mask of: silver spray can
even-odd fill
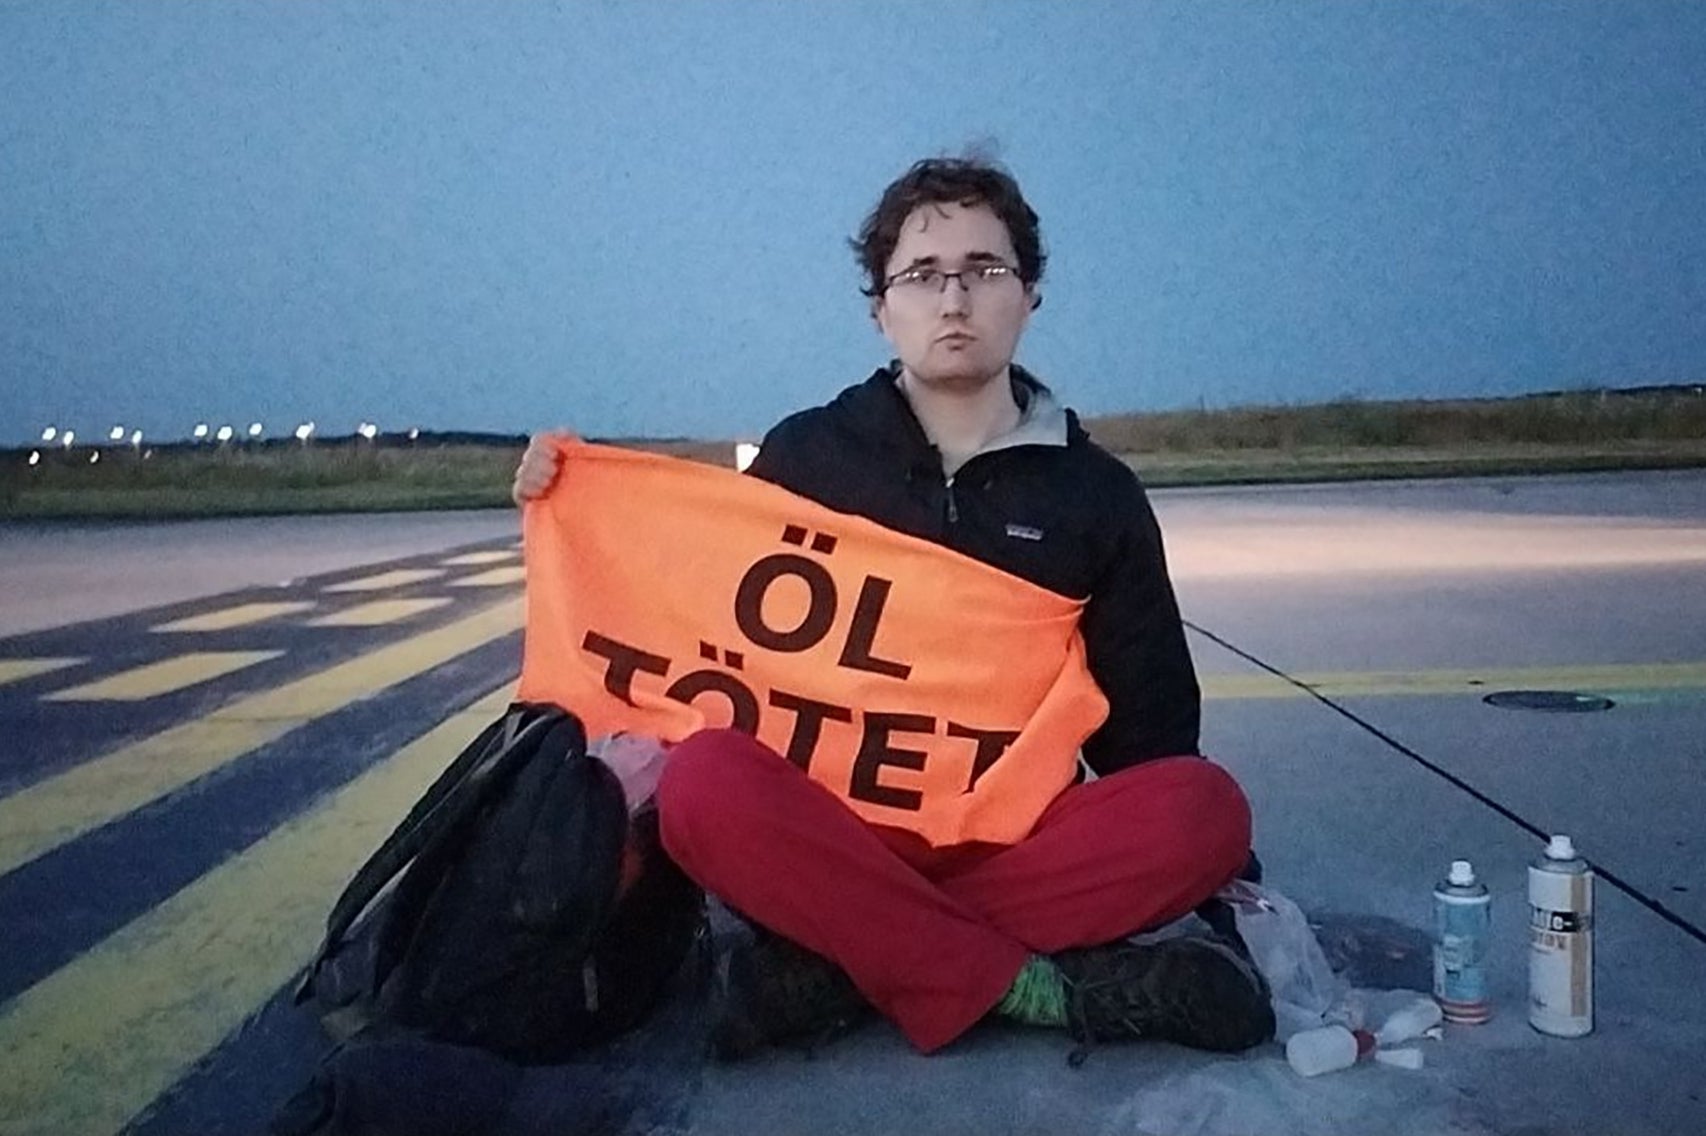
[[[1435,929],[1433,948],[1434,995],[1447,1021],[1477,1025],[1489,1021],[1491,1010],[1487,989],[1486,961],[1491,932],[1489,891],[1477,880],[1469,861],[1453,860],[1446,878],[1434,887]]]
[[[1542,856],[1529,866],[1528,893],[1531,912],[1529,970],[1529,1021],[1537,1031],[1561,1037],[1580,1037],[1593,1029],[1593,890],[1594,874],[1586,861],[1578,856],[1568,836],[1554,835]]]

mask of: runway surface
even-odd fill
[[[1229,1059],[1153,1045],[1106,1047],[1072,1071],[1060,1035],[986,1028],[927,1060],[878,1024],[808,1060],[784,1053],[733,1068],[701,1065],[691,998],[605,1060],[607,1068],[658,1079],[628,1124],[631,1132],[1290,1132],[1700,1132],[1706,1125],[1699,1061],[1706,1037],[1706,838],[1706,475],[1673,473],[1155,493],[1205,692],[1205,747],[1247,786],[1269,882],[1335,927],[1391,927],[1400,951],[1428,926],[1432,882],[1451,858],[1472,858],[1495,894],[1494,1022],[1450,1029],[1418,1073],[1367,1066],[1310,1082],[1293,1075],[1274,1046]],[[280,997],[316,942],[330,899],[441,767],[502,707],[519,666],[521,580],[515,515],[491,513],[0,529],[0,1037],[0,1134],[251,1132],[308,1076],[324,1042]],[[1599,1029],[1579,1042],[1543,1038],[1526,1027],[1524,865],[1548,831],[1568,831],[1601,869]],[[1495,708],[1483,698],[1504,689],[1603,697],[1611,708],[1577,714]]]

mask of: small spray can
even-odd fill
[[[1435,887],[1435,939],[1433,947],[1434,995],[1447,1021],[1466,1024],[1481,1024],[1491,1018],[1485,963],[1491,932],[1489,891],[1476,879],[1470,861],[1452,861],[1447,877]]]
[[[1529,1021],[1537,1031],[1560,1037],[1580,1037],[1593,1029],[1593,872],[1584,859],[1578,856],[1568,835],[1554,835],[1542,855],[1528,867],[1528,894],[1531,911],[1529,970]]]

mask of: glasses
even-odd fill
[[[904,270],[885,279],[884,291],[917,297],[945,294],[949,278],[956,280],[967,292],[974,293],[991,291],[1004,286],[1008,281],[1019,279],[1017,267],[1000,262],[986,262],[973,265],[956,272],[948,272],[930,267],[921,267]]]

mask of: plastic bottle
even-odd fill
[[[1487,888],[1476,879],[1470,861],[1456,860],[1451,863],[1447,878],[1435,886],[1435,940],[1433,950],[1434,975],[1433,992],[1447,1021],[1466,1024],[1482,1024],[1491,1018],[1485,963],[1491,934],[1490,897]]]
[[[1373,1058],[1376,1062],[1389,1066],[1411,1070],[1421,1069],[1424,1065],[1424,1054],[1419,1048],[1400,1048],[1391,1050],[1379,1049],[1374,1053]]]
[[[1390,1014],[1374,1033],[1376,1044],[1383,1048],[1411,1040],[1421,1036],[1440,1022],[1442,1015],[1441,1007],[1433,1000],[1419,996],[1415,1001]]]
[[[1537,1031],[1560,1037],[1580,1037],[1593,1030],[1593,890],[1594,874],[1584,859],[1578,856],[1569,836],[1554,834],[1541,857],[1529,866],[1528,895],[1531,909],[1529,971],[1529,1022]]]
[[[1373,1034],[1360,1030],[1353,1031],[1341,1025],[1331,1025],[1297,1033],[1287,1040],[1285,1049],[1288,1062],[1295,1071],[1304,1076],[1310,1077],[1348,1067],[1375,1051],[1376,1042]]]

